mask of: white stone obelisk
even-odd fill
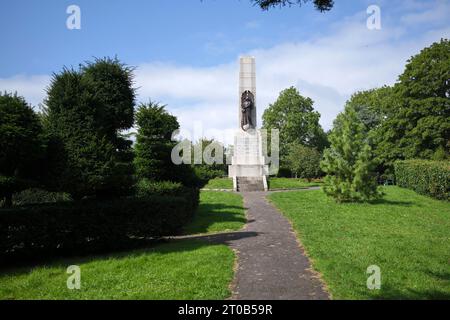
[[[257,125],[256,102],[256,66],[254,57],[245,56],[240,58],[239,88],[239,96],[238,94],[239,99],[238,108],[239,119],[238,127],[241,127],[242,114],[241,111],[241,99],[242,95],[245,91],[249,91],[253,93],[255,106],[252,111],[252,118],[253,124],[256,129]]]
[[[260,132],[257,128],[256,95],[256,69],[254,57],[245,56],[240,58],[240,64],[238,106],[238,126],[239,128],[235,134],[232,163],[229,167],[229,176],[233,178],[235,191],[237,188],[237,179],[242,178],[258,179],[262,180],[265,190],[267,190],[267,183],[268,167],[265,163],[265,159],[262,148],[262,137]],[[252,127],[247,129],[242,127],[242,96],[247,90],[253,95],[253,106],[251,110],[251,121]]]

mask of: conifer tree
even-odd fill
[[[377,198],[380,196],[374,171],[374,162],[370,146],[365,135],[365,129],[354,108],[350,107],[337,117],[341,126],[336,126],[330,136],[331,147],[324,152],[324,159],[321,164],[322,169],[327,175],[325,178],[324,192],[328,195],[333,197],[338,202],[369,200]]]

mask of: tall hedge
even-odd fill
[[[185,224],[191,220],[198,204],[198,190],[190,190],[185,193],[180,193],[176,196],[156,196],[137,198],[125,198],[114,200],[85,200],[77,202],[70,202],[38,205],[0,210],[0,264],[7,264],[19,259],[32,260],[46,256],[50,257],[85,254],[131,247],[149,240],[154,240],[164,236],[171,236],[179,234]]]
[[[397,161],[395,164],[395,171],[396,181],[398,186],[414,190],[418,193],[443,200],[450,200],[450,161],[409,160],[406,160],[404,161]]]

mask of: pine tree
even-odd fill
[[[328,195],[334,197],[337,202],[368,200],[374,199],[380,197],[374,172],[374,163],[371,149],[366,137],[364,125],[358,117],[354,108],[350,107],[337,117],[340,125],[335,128],[330,136],[331,147],[324,152],[324,159],[321,164],[322,169],[327,175],[325,178],[324,192]]]

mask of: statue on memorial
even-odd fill
[[[241,128],[245,131],[250,130],[248,129],[254,128],[252,120],[252,113],[254,106],[254,96],[251,92],[247,90],[242,94],[241,101],[241,111],[242,115],[241,120]]]

